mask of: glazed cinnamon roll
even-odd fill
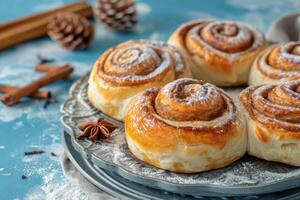
[[[106,51],[96,62],[92,70],[89,81],[88,92],[88,97],[91,103],[97,108],[115,118],[123,121],[129,103],[134,95],[144,90],[154,86],[161,86],[176,79],[177,78],[190,76],[190,71],[178,50],[174,47],[163,43],[143,40],[138,40],[134,41],[129,41],[122,43],[117,46]]]
[[[169,40],[169,43],[179,47],[183,54],[190,62],[189,64],[194,78],[201,79],[219,86],[230,86],[239,85],[247,83],[249,72],[249,68],[257,54],[266,47],[266,42],[263,35],[257,30],[249,25],[241,23],[228,21],[208,20],[196,20],[182,25],[173,33]]]
[[[278,44],[270,47],[259,55],[254,62],[251,68],[249,80],[249,85],[258,85],[266,83],[276,84],[281,83],[288,81],[295,80],[300,80],[300,42],[290,42],[288,43]]]
[[[252,86],[244,90],[239,97],[245,111],[248,123],[248,153],[254,156],[271,161],[276,161],[296,166],[300,166],[300,80],[276,85],[267,84],[258,86]]]
[[[184,78],[173,81],[161,88],[156,87],[148,89],[139,95],[131,105],[127,113],[125,120],[125,133],[128,146],[132,153],[138,158],[149,164],[153,165],[159,168],[181,173],[189,173],[205,171],[226,166],[243,156],[246,151],[247,141],[245,122],[240,112],[231,98],[221,89],[209,83],[204,83],[201,81],[189,78]]]

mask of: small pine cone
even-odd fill
[[[47,27],[48,29],[48,35],[54,40],[61,44],[65,48],[71,50],[80,49],[84,49],[90,46],[93,40],[94,32],[94,28],[87,19],[77,14],[64,12],[66,13],[59,13],[53,16],[49,22]]]
[[[107,26],[113,30],[118,31],[129,31],[137,22],[137,13],[134,0],[98,0],[97,3],[95,11],[95,16]]]

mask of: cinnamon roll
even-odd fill
[[[278,44],[270,47],[261,53],[255,60],[251,68],[249,79],[249,85],[258,85],[266,83],[275,84],[283,83],[283,82],[295,80],[300,80],[300,42],[290,42],[288,43]]]
[[[239,97],[245,111],[248,124],[248,154],[264,159],[272,161],[276,161],[296,166],[300,166],[300,81],[298,80],[276,85],[267,84],[258,86],[252,86],[242,91]]]
[[[257,30],[249,25],[237,22],[212,20],[196,20],[182,25],[173,33],[169,40],[169,43],[179,47],[183,54],[190,62],[189,64],[194,78],[201,79],[219,86],[233,86],[247,83],[250,66],[258,53],[266,47],[266,42],[263,35]]]
[[[123,120],[130,101],[137,93],[154,86],[161,86],[178,78],[190,76],[190,71],[178,50],[174,47],[170,45],[162,43],[143,40],[132,40],[120,44],[115,47],[108,50],[97,60],[92,70],[89,81],[88,92],[88,97],[91,103],[97,108],[111,116],[119,120]]]
[[[246,152],[247,140],[245,123],[241,113],[232,100],[223,90],[209,83],[204,83],[201,81],[189,78],[182,78],[169,83],[161,88],[155,87],[147,90],[140,94],[130,106],[125,118],[125,133],[128,146],[132,153],[138,158],[149,164],[153,165],[159,168],[181,173],[189,173],[205,171],[226,166],[243,156]]]

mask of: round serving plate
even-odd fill
[[[71,136],[63,130],[62,132],[62,142],[66,153],[71,161],[79,172],[93,184],[102,190],[118,198],[123,199],[131,199],[136,200],[145,199],[154,200],[169,199],[178,200],[191,199],[189,200],[198,199],[225,200],[229,199],[234,200],[249,200],[256,199],[264,200],[271,199],[286,200],[290,200],[299,198],[300,192],[300,188],[288,190],[283,192],[279,192],[271,194],[257,196],[231,197],[219,197],[221,198],[215,197],[196,196],[186,195],[182,195],[148,187],[128,180],[122,177],[115,173],[110,172],[98,167],[91,162],[86,159],[84,159],[80,153],[76,151],[73,145]]]
[[[70,134],[75,149],[87,160],[96,166],[115,173],[127,179],[150,187],[177,193],[192,195],[219,196],[235,196],[256,195],[280,191],[300,187],[300,168],[293,167],[278,163],[266,161],[249,156],[245,156],[228,167],[201,173],[189,174],[182,174],[174,173],[156,168],[145,163],[137,159],[128,149],[124,135],[123,123],[112,118],[100,111],[94,108],[89,102],[87,98],[88,74],[86,74],[71,87],[69,97],[61,108],[62,116],[61,120],[64,130]],[[111,138],[97,142],[92,142],[88,140],[76,140],[80,133],[77,124],[84,121],[96,121],[99,117],[103,117],[107,120],[120,127],[113,132]]]

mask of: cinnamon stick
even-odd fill
[[[46,73],[59,70],[62,67],[60,66],[51,65],[43,64],[39,64],[35,66],[35,71],[38,72],[42,72]],[[66,76],[68,77],[64,77],[64,79],[69,80],[70,78],[70,76]]]
[[[36,92],[29,97],[31,97],[39,99],[49,99],[51,96],[51,92],[49,91],[38,91]],[[0,92],[4,93],[8,93],[15,90],[19,89],[19,87],[12,86],[6,85],[4,85],[0,84]]]
[[[47,35],[47,25],[50,18],[55,14],[61,12],[71,12],[79,14],[85,17],[90,18],[94,15],[91,6],[87,2],[83,1],[67,5],[45,12],[26,17],[9,22],[0,25],[0,50],[31,40],[37,38]]]
[[[18,89],[10,92],[2,96],[1,100],[5,105],[10,106],[11,106],[17,103],[22,97],[31,95],[35,93],[39,88],[54,82],[57,80],[62,79],[67,76],[71,74],[73,70],[73,68],[68,65],[62,67],[58,70],[47,73],[42,77],[33,82]]]
[[[56,71],[60,69],[62,67],[60,66],[53,65],[41,64],[37,64],[35,67],[35,71],[38,72],[42,72],[46,73]]]
[[[6,29],[8,29],[26,23],[30,21],[38,20],[45,17],[48,17],[59,12],[76,12],[79,10],[83,9],[90,8],[90,6],[87,2],[83,1],[77,1],[79,2],[69,3],[71,4],[66,4],[57,8],[52,9],[47,11],[38,13],[28,16],[27,16],[17,19],[0,24],[0,32]]]

